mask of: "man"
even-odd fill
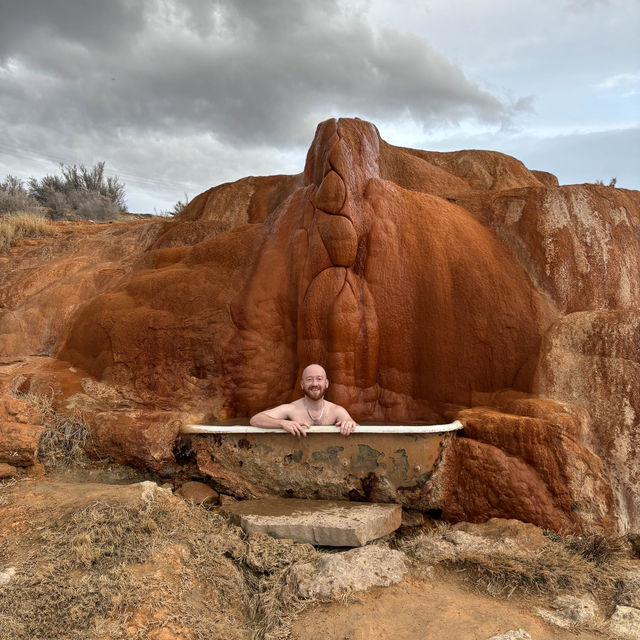
[[[313,364],[306,367],[302,373],[301,386],[304,393],[303,397],[289,404],[283,404],[255,415],[250,420],[250,425],[265,428],[283,428],[295,437],[306,437],[306,429],[312,425],[335,425],[340,427],[340,433],[345,436],[349,435],[358,427],[344,407],[325,400],[324,396],[329,384],[324,368],[317,364]]]

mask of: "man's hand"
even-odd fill
[[[340,420],[336,422],[336,426],[340,427],[340,433],[345,436],[350,435],[356,428],[358,426],[356,422],[352,420]]]
[[[289,420],[282,420],[281,423],[282,428],[284,429],[292,435],[296,437],[307,437],[306,429],[310,428],[306,422]]]

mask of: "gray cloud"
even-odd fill
[[[304,143],[316,121],[337,114],[379,118],[407,116],[423,126],[472,118],[493,123],[509,117],[509,109],[499,99],[471,83],[460,69],[416,37],[391,30],[375,30],[364,20],[364,4],[355,12],[336,0],[310,3],[301,1],[239,2],[192,0],[178,4],[157,0],[144,3],[40,1],[8,4],[9,11],[0,31],[4,69],[0,103],[7,125],[27,120],[35,126],[54,127],[71,135],[78,129],[90,129],[107,136],[122,127],[135,127],[145,136],[157,131],[212,132],[219,140],[243,146]]]
[[[506,0],[493,2],[490,10],[468,0],[430,0],[428,11],[407,0],[243,0],[0,0],[0,178],[9,171],[22,177],[56,171],[55,161],[92,163],[103,160],[126,181],[134,210],[169,207],[187,191],[191,196],[209,186],[248,175],[300,171],[317,122],[333,116],[357,116],[374,121],[382,130],[397,133],[405,145],[436,149],[425,137],[447,136],[448,149],[474,146],[498,149],[522,158],[529,166],[529,152],[538,167],[558,171],[550,163],[573,162],[576,176],[586,157],[595,157],[587,141],[617,163],[592,178],[624,173],[625,153],[637,160],[638,152],[620,136],[612,135],[610,150],[596,138],[557,138],[557,145],[522,132],[529,122],[539,131],[578,127],[586,116],[588,130],[617,127],[614,116],[597,118],[597,108],[603,106],[626,126],[634,124],[632,101],[612,103],[614,91],[593,88],[610,75],[636,73],[625,64],[637,51],[630,24],[639,17],[632,0],[611,0],[611,10],[604,11],[609,0],[568,0],[562,5],[528,3],[526,11]],[[602,105],[594,105],[579,86],[598,92]],[[466,75],[461,67],[484,83],[482,88]],[[591,44],[608,33],[601,48]]]

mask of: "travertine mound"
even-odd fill
[[[320,123],[301,175],[248,178],[201,193],[176,220],[76,228],[78,232],[14,251],[0,283],[0,357],[6,364],[5,390],[19,375],[21,392],[50,383],[60,407],[86,410],[94,452],[159,470],[171,465],[180,422],[242,416],[296,396],[298,375],[307,362],[320,361],[329,369],[331,399],[346,405],[358,420],[441,422],[463,416],[467,429],[444,452],[443,463],[415,498],[417,507],[439,509],[450,519],[485,520],[488,516],[515,517],[557,529],[637,526],[640,498],[631,487],[637,477],[638,405],[631,379],[640,358],[637,317],[640,309],[640,200],[639,193],[594,185],[559,187],[553,175],[528,169],[515,158],[488,151],[431,152],[394,147],[381,140],[374,124],[344,118]],[[51,356],[66,373],[52,374],[52,360],[33,356]],[[589,324],[573,321],[580,313],[594,314]],[[623,352],[624,371],[614,369]]]

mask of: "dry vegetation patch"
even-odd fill
[[[181,503],[149,483],[143,483],[140,500],[131,504],[120,501],[96,501],[58,516],[54,511],[49,522],[39,521],[15,541],[8,539],[9,546],[18,545],[29,550],[28,555],[8,552],[8,563],[19,557],[14,577],[0,588],[0,639],[7,640],[69,638],[147,638],[150,631],[171,625],[183,631],[184,637],[198,639],[221,637],[232,639],[249,638],[247,611],[250,595],[236,563],[245,548],[238,533],[219,517]]]
[[[28,213],[17,213],[17,214],[0,219],[0,253],[6,252],[10,246],[23,239],[52,236],[56,233],[54,225],[44,217]]]
[[[462,573],[474,587],[495,597],[509,597],[515,593],[522,595],[552,595],[589,592],[607,608],[618,600],[624,587],[621,577],[633,567],[628,543],[625,539],[600,535],[561,537],[550,533],[547,543],[535,549],[514,542],[507,537],[502,541],[491,540],[453,529],[446,525],[441,525],[416,537],[400,542],[400,547],[419,565],[442,566]]]
[[[44,431],[38,442],[37,456],[47,472],[64,469],[74,466],[83,466],[87,461],[84,447],[88,434],[88,430],[79,414],[70,414],[57,412],[54,408],[52,397],[42,394],[30,392],[13,392],[14,397],[36,408],[39,413],[40,422],[44,427]]]
[[[7,499],[0,508],[0,571],[16,569],[8,583],[0,585],[0,640],[55,639],[87,640],[167,638],[202,640],[213,638],[273,640],[290,637],[291,621],[312,601],[301,598],[291,577],[292,567],[317,555],[313,547],[261,536],[248,536],[214,512],[188,504],[149,482],[122,487],[103,485],[72,485],[59,482],[38,484],[25,480],[0,489],[0,495]],[[21,525],[11,530],[9,523]]]

